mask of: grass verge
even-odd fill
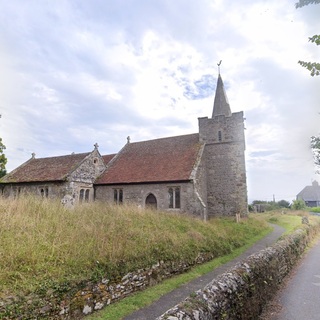
[[[286,210],[288,211],[280,210],[273,210],[275,211],[265,212],[267,213],[256,214],[256,216],[270,223],[276,224],[284,228],[285,228],[286,232],[285,231],[284,235],[292,233],[296,229],[301,226],[301,222],[302,216],[308,216],[308,217],[311,222],[316,220],[317,218],[318,217],[313,217],[306,211],[300,210],[292,211]]]

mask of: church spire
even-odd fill
[[[219,72],[217,83],[215,96],[213,108],[213,112],[212,117],[219,116],[219,115],[230,116],[232,115],[229,103],[227,98],[222,79],[220,73],[220,69]]]

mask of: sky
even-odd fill
[[[320,133],[320,77],[311,77],[308,71],[297,64],[298,60],[320,61],[320,48],[309,42],[307,38],[320,33],[320,5],[310,5],[299,9],[295,8],[295,0],[116,0],[59,0],[55,1],[23,0],[0,0],[0,135],[6,147],[7,171],[12,170],[30,158],[33,151],[38,158],[93,151],[96,142],[101,154],[116,153],[126,144],[128,135],[133,142],[198,132],[198,117],[211,117],[218,71],[217,63],[222,60],[220,70],[232,112],[243,111],[245,116],[246,164],[249,202],[256,200],[294,200],[297,194],[314,180],[320,180],[315,173],[309,138]]]

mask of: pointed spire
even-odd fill
[[[229,103],[226,94],[221,76],[219,71],[215,95],[212,118],[213,117],[221,115],[227,116],[227,117],[232,115]]]

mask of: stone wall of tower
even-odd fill
[[[205,155],[207,167],[207,195],[208,217],[225,215],[230,216],[239,213],[247,213],[247,192],[245,162],[245,145],[243,116],[243,112],[237,112],[228,117],[224,116],[217,116],[211,119],[205,118],[199,118],[199,132],[200,142],[205,143]]]

